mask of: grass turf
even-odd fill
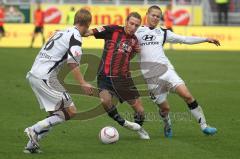
[[[239,134],[240,128],[239,110],[240,80],[240,54],[236,52],[202,51],[167,51],[167,55],[176,69],[180,76],[184,79],[192,93],[197,99],[202,106],[209,124],[218,128],[218,133],[214,136],[207,136],[203,135],[193,118],[189,115],[188,110],[185,104],[180,98],[175,95],[169,95],[169,101],[171,105],[171,115],[173,122],[173,131],[174,135],[172,139],[168,139],[164,138],[162,124],[158,118],[156,106],[147,98],[143,98],[143,102],[147,116],[147,120],[144,126],[151,136],[151,140],[147,141],[141,141],[135,133],[124,129],[119,126],[106,115],[99,116],[93,119],[85,121],[74,120],[55,127],[49,135],[41,141],[41,147],[44,153],[33,155],[27,155],[22,152],[27,140],[23,132],[24,128],[44,118],[47,114],[40,110],[34,95],[25,78],[26,73],[30,68],[39,49],[7,48],[0,48],[0,74],[1,72],[0,85],[1,90],[0,97],[1,101],[0,122],[0,158],[17,159],[40,158],[49,159],[56,158],[60,159],[64,158],[95,158],[100,159],[113,158],[120,159],[149,158],[200,159],[204,158],[221,159],[238,158],[239,154],[240,140]],[[98,139],[98,134],[101,128],[107,125],[111,125],[117,128],[120,134],[120,140],[116,144],[108,145],[101,144]],[[100,100],[82,96],[72,95],[79,111],[87,110],[98,103]],[[120,112],[126,117],[130,119],[128,112],[133,112],[125,103],[119,107]],[[86,52],[100,55],[100,50],[83,50]],[[97,63],[92,67],[98,67]]]

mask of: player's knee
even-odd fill
[[[50,116],[54,116],[55,115],[59,117],[64,120],[69,120],[70,118],[70,117],[66,110],[64,109],[56,111],[50,113]]]
[[[167,97],[167,93],[163,93],[165,94],[158,95],[154,98],[156,99],[152,99],[154,103],[158,104],[159,105],[160,105],[165,102]]]
[[[64,120],[69,120],[76,115],[77,111],[76,107],[75,106],[71,106],[66,108],[65,108],[58,111],[52,112],[51,115],[56,115],[63,119]]]
[[[112,106],[112,97],[110,93],[106,90],[104,90],[99,93],[101,94],[99,94],[102,105],[105,107],[108,106],[106,107]]]
[[[112,104],[111,98],[105,98],[107,97],[103,98],[100,98],[101,102],[103,106],[111,106],[112,105],[111,102]]]
[[[68,116],[69,114],[69,119],[73,118],[77,113],[77,110],[75,106],[71,106],[66,109]]]

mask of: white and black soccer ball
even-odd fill
[[[111,144],[117,142],[119,139],[119,134],[116,128],[115,128],[111,126],[107,126],[103,128],[102,128],[100,132],[99,133],[99,138],[102,143],[107,144]]]

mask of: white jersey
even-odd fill
[[[138,39],[139,44],[141,48],[141,53],[139,54],[139,58],[141,70],[145,78],[156,76],[163,73],[167,69],[174,69],[173,65],[171,63],[167,57],[164,52],[163,45],[166,42],[175,43],[179,43],[192,44],[204,42],[206,41],[206,38],[194,37],[190,37],[178,35],[168,30],[160,28],[153,28],[153,29],[146,26],[142,26],[140,27],[139,27],[135,34]]]
[[[78,31],[76,27],[72,27],[64,30],[58,31],[51,37],[47,43],[43,46],[38,54],[32,67],[30,71],[31,74],[40,79],[49,79],[51,75],[51,77],[57,77],[57,75],[59,71],[66,62],[69,63],[75,63],[80,64],[80,58],[82,54],[82,50],[81,48],[82,42],[82,38],[79,31]]]

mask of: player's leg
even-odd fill
[[[143,125],[145,117],[144,114],[144,108],[143,108],[141,100],[139,98],[137,99],[127,101],[129,105],[131,105],[134,111],[135,111],[134,118],[135,123],[137,123],[141,126]]]
[[[0,26],[0,38],[4,37],[5,35],[5,31],[3,26]]]
[[[39,28],[37,27],[35,27],[34,32],[33,32],[30,46],[32,48],[36,37],[39,31]]]
[[[42,27],[41,26],[41,31],[40,32],[42,36],[42,45],[46,44],[45,43],[44,28]]]
[[[112,102],[112,96],[109,92],[108,90],[104,89],[99,93],[99,96],[101,100],[103,107],[108,114],[110,118],[111,117],[114,120],[118,122],[118,125],[119,123],[122,127],[124,125],[125,121],[118,112],[116,107]]]
[[[35,40],[35,38],[37,35],[38,34],[34,32],[32,36],[30,47],[32,48]]]
[[[144,109],[141,101],[140,98],[136,98],[138,99],[135,99],[127,101],[129,105],[131,105],[134,111],[135,111],[134,115],[134,119],[135,123],[139,124],[141,127],[141,129],[137,131],[141,139],[150,139],[149,134],[144,130],[142,126],[143,126],[144,120],[145,118],[144,113]]]
[[[26,132],[30,140],[28,142],[24,152],[27,153],[39,153],[39,142],[42,138],[46,136],[53,127],[66,121],[71,119],[76,113],[76,108],[74,105],[68,106],[70,107],[60,109],[60,110],[49,112],[50,115],[48,117],[25,129],[25,134]]]
[[[224,12],[224,21],[227,26],[228,22],[228,4],[224,4],[224,10],[223,8]]]
[[[5,35],[4,30],[3,26],[0,26],[0,40],[3,36],[4,38],[4,33]]]
[[[169,115],[170,107],[168,102],[165,97],[165,100],[162,102],[159,101],[157,102],[161,104],[157,104],[159,108],[159,114],[162,119],[162,120],[164,124],[164,133],[165,137],[170,138],[171,138],[173,134],[172,131],[172,127],[171,120]]]
[[[109,118],[110,117],[117,122],[122,126],[131,130],[137,131],[138,130],[142,127],[138,124],[128,121],[122,117],[121,116],[118,112],[116,107],[117,106],[112,103],[112,96],[109,92],[108,90],[104,89],[99,93],[99,96],[101,100],[103,106],[105,110],[108,114]]]
[[[217,131],[217,129],[209,126],[207,125],[205,117],[203,111],[201,107],[198,103],[193,97],[189,90],[188,89],[185,84],[180,84],[182,85],[177,86],[175,90],[178,95],[183,98],[185,102],[186,102],[189,108],[191,113],[198,122],[199,123],[202,130],[205,134],[210,135],[215,134]]]
[[[159,110],[159,114],[164,124],[164,135],[169,138],[172,137],[172,129],[171,122],[169,114],[170,107],[167,101],[167,97],[169,90],[168,86],[170,85],[168,81],[170,75],[170,71],[167,71],[166,73],[159,77],[155,77],[147,79],[146,80],[150,93],[150,97],[154,103],[158,106]]]
[[[222,22],[222,14],[221,16],[222,12],[222,9],[221,4],[218,4],[218,23],[221,24]]]
[[[76,109],[69,95],[65,92],[60,92],[56,90],[55,90],[48,85],[48,82],[42,80],[35,77],[28,73],[27,77],[34,93],[36,96],[41,107],[45,109],[46,111],[50,113],[50,116],[25,129],[25,133],[26,133],[30,140],[27,145],[28,146],[24,149],[28,152],[31,153],[37,152],[38,149],[39,151],[39,145],[38,141],[49,132],[52,127],[59,124],[64,122],[64,121],[68,120],[76,114]]]
[[[116,91],[115,91],[113,82],[111,81],[113,80],[108,77],[104,76],[98,76],[97,81],[98,87],[100,90],[99,96],[101,100],[103,106],[105,110],[112,119],[116,121],[122,126],[129,129],[136,131],[140,129],[141,127],[139,124],[128,121],[121,117],[121,116],[118,112],[116,107],[116,103],[115,105],[112,100],[113,98],[113,93],[120,101],[120,98],[116,95]]]

